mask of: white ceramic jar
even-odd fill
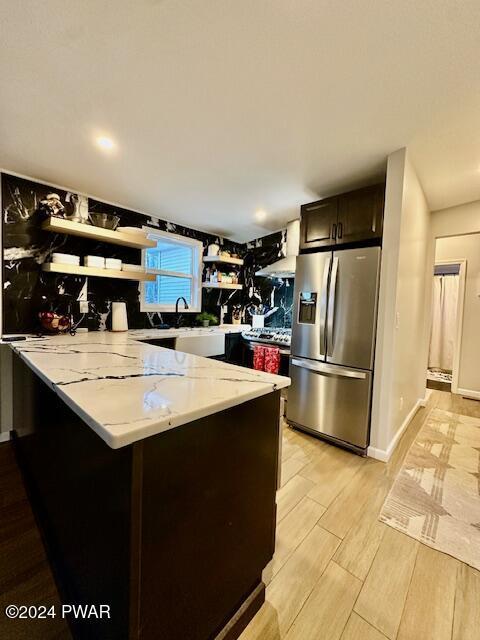
[[[208,256],[218,256],[220,250],[220,246],[218,244],[214,243],[210,244],[208,247],[207,253],[208,251]]]
[[[126,306],[126,302],[112,302],[112,332],[122,332],[128,330],[128,324]]]

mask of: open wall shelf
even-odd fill
[[[145,248],[152,248],[156,247],[156,242],[143,237],[140,234],[119,232],[105,229],[88,224],[74,222],[60,218],[51,217],[42,224],[42,230],[69,235],[72,235],[124,246],[140,249]]]
[[[226,257],[216,256],[203,256],[203,262],[206,263],[227,264],[236,265],[240,266],[244,264],[244,260],[239,258]]]
[[[219,282],[221,283],[215,283],[203,282],[202,284],[203,288],[212,289],[228,289],[239,290],[243,289],[243,285],[239,284],[231,284],[225,283]]]
[[[131,272],[82,266],[54,263],[44,263],[42,266],[42,270],[46,272],[57,273],[62,273],[75,275],[88,276],[122,279],[141,281],[155,281],[156,278],[155,274],[136,272],[131,271]]]

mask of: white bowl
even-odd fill
[[[70,254],[56,253],[52,253],[52,262],[55,263],[63,264],[80,265],[80,256]]]
[[[105,261],[105,265],[106,269],[117,270],[121,270],[122,268],[122,262],[120,259],[106,258]]]
[[[145,272],[145,268],[141,265],[134,264],[122,263],[122,269],[123,271],[132,272]]]
[[[105,258],[100,256],[95,256],[89,255],[84,257],[84,265],[88,267],[103,268],[101,269],[105,268]]]

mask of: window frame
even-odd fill
[[[147,248],[142,249],[142,265],[148,273],[191,279],[191,304],[189,304],[188,312],[201,312],[202,294],[203,250],[203,244],[201,241],[178,234],[143,225],[143,229],[147,232],[148,239],[156,240],[165,239],[181,245],[190,247],[192,250],[192,273],[188,274],[165,270],[148,269],[146,266],[146,254]],[[145,313],[166,312],[175,312],[175,304],[147,304],[145,299],[146,287],[147,282],[142,282],[140,293],[140,311]]]

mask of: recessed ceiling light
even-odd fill
[[[96,143],[99,148],[105,151],[110,151],[114,149],[115,145],[114,141],[110,138],[106,136],[100,136],[96,138]]]
[[[257,222],[263,222],[267,218],[267,214],[265,210],[261,209],[260,209],[255,212],[255,218]]]

